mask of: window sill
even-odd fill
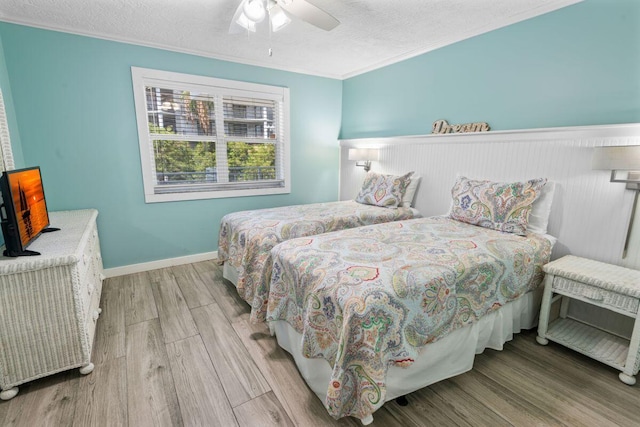
[[[145,203],[155,203],[181,201],[210,199],[255,196],[285,194],[291,193],[289,185],[284,187],[276,188],[248,189],[244,190],[237,189],[233,190],[204,191],[196,192],[171,193],[157,194],[145,194]]]

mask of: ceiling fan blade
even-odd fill
[[[277,2],[286,12],[305,21],[306,22],[324,30],[329,31],[336,27],[340,22],[331,15],[314,5],[304,0],[282,0]]]

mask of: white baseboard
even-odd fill
[[[157,269],[186,264],[203,261],[211,260],[217,258],[217,251],[209,252],[185,256],[154,261],[143,263],[128,265],[120,267],[105,269],[104,274],[106,278],[114,277]]]

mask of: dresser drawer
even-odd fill
[[[80,258],[78,262],[78,270],[79,276],[81,283],[86,279],[86,275],[90,266],[94,261],[97,251],[99,254],[99,248],[97,240],[97,231],[94,227],[89,233],[89,237],[86,244],[81,252]]]
[[[89,309],[85,319],[85,329],[87,336],[89,348],[88,354],[91,355],[91,351],[93,344],[95,333],[97,321],[101,310],[100,310],[99,306],[100,302],[100,289],[96,289],[89,305]]]
[[[565,295],[575,298],[587,300],[589,302],[607,308],[614,308],[628,313],[634,315],[638,313],[639,303],[639,299],[609,290],[576,281],[562,277],[555,276],[553,282],[553,290]]]
[[[92,297],[96,292],[99,296],[101,292],[102,272],[102,261],[100,253],[97,231],[94,227],[90,234],[90,237],[78,263],[78,272],[80,279],[81,295],[83,312],[86,318],[90,310]]]

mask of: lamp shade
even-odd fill
[[[640,145],[632,145],[628,146],[618,146],[594,147],[592,162],[592,169],[618,170],[623,170],[640,171]]]
[[[348,156],[348,160],[363,161],[377,161],[379,158],[379,150],[374,148],[355,148],[353,149],[349,149]]]
[[[277,32],[291,22],[291,20],[285,13],[281,7],[276,4],[276,5],[269,9],[270,21],[273,32]]]

